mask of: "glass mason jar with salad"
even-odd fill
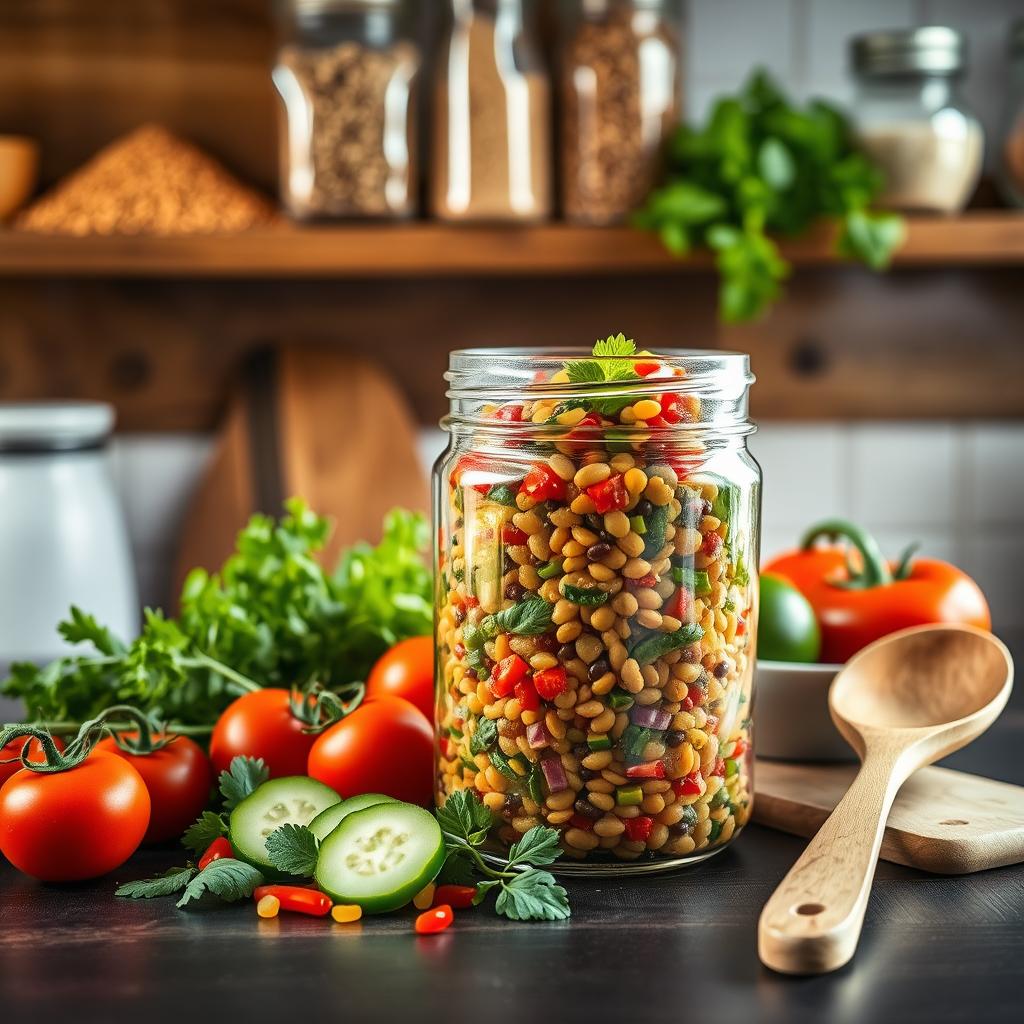
[[[744,354],[672,350],[640,352],[621,334],[586,350],[482,349],[453,352],[446,377],[450,384],[449,447],[435,467],[438,804],[458,789],[470,789],[493,814],[492,843],[506,847],[537,824],[558,829],[565,853],[560,870],[654,870],[705,858],[728,845],[749,819],[752,805],[751,717],[761,473],[746,448],[748,389],[753,380]]]

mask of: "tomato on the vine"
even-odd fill
[[[422,713],[406,700],[391,696],[381,696],[369,700],[318,736],[308,758],[308,774],[329,786],[345,797],[368,792],[381,793],[399,800],[425,805],[431,804],[434,748],[433,729]]]
[[[306,732],[307,724],[293,714],[293,696],[287,689],[267,688],[241,696],[225,709],[215,726],[210,743],[210,757],[216,774],[226,770],[235,756],[262,758],[267,764],[271,778],[306,774],[307,758],[318,736]]]
[[[46,882],[63,882],[95,878],[116,869],[134,853],[146,833],[150,816],[150,798],[142,777],[127,760],[102,751],[93,751],[80,763],[65,770],[48,773],[25,770],[9,778],[0,789],[0,851],[18,870]]]
[[[178,838],[207,806],[213,781],[209,760],[201,747],[190,738],[178,735],[162,746],[149,752],[135,752],[123,749],[112,736],[98,742],[95,749],[123,758],[137,770],[144,782],[151,800],[151,817],[143,842],[155,843]],[[151,738],[157,746],[166,738],[158,733]],[[125,733],[122,738],[129,741],[137,739],[138,733]]]
[[[23,766],[20,760],[7,760],[11,758],[19,758],[26,742],[26,737],[21,737],[10,742],[0,750],[0,762],[6,762],[0,764],[0,785],[21,769]],[[29,760],[35,763],[43,763],[44,757],[40,743],[37,739],[30,739]],[[54,736],[53,741],[58,751],[63,751],[66,747],[59,737]]]
[[[368,698],[389,695],[403,698],[414,705],[432,722],[434,718],[434,648],[432,636],[418,636],[401,641],[385,653],[374,665],[367,680],[366,691]]]

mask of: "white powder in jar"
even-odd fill
[[[878,122],[862,125],[859,131],[859,142],[864,151],[881,169],[885,178],[885,186],[878,204],[908,211],[954,213],[964,209],[977,186],[983,162],[984,138],[980,124],[953,111],[941,111],[929,120]]]

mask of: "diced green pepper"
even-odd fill
[[[698,623],[687,623],[674,633],[664,633],[658,632],[647,635],[634,645],[629,655],[642,667],[672,651],[699,641],[703,636],[703,628]]]
[[[709,835],[708,837],[709,843],[714,843],[720,836],[722,829],[722,822],[712,819],[711,820],[711,825]]]
[[[654,507],[647,519],[647,534],[643,557],[648,560],[654,557],[662,548],[665,544],[666,531],[669,518],[669,510],[667,505]]]
[[[539,805],[543,805],[545,799],[543,789],[543,771],[537,763],[532,765],[526,781],[528,794],[533,801]]]
[[[704,570],[695,570],[688,566],[679,566],[672,569],[672,579],[678,586],[682,586],[692,591],[698,596],[705,596],[711,592],[711,584],[708,572]]]
[[[511,507],[516,507],[516,490],[507,484],[496,484],[490,488],[486,495],[487,500],[496,502]]]
[[[641,536],[645,535],[647,532],[647,527],[643,516],[636,515],[629,518],[630,527],[633,532]]]
[[[634,699],[631,694],[619,688],[615,688],[607,696],[607,703],[609,707],[616,711],[625,710],[633,705]]]
[[[729,793],[727,788],[723,785],[713,796],[708,805],[713,809],[723,806],[729,801]]]
[[[643,753],[644,749],[651,738],[651,729],[630,724],[623,732],[619,741],[625,763],[630,766],[640,763],[643,759]]]
[[[587,742],[589,749],[593,752],[597,752],[610,750],[612,746],[610,737],[606,734],[600,734],[598,735],[592,735],[588,736]]]
[[[608,592],[595,588],[589,588],[568,584],[563,584],[562,593],[566,600],[585,607],[594,607],[604,604],[610,596]]]
[[[644,795],[641,786],[639,784],[629,786],[619,787],[616,791],[616,803],[621,806],[633,806],[638,805],[642,802]]]
[[[725,774],[726,778],[732,777],[738,773],[739,769],[738,762],[733,758],[727,758],[725,761]]]
[[[555,559],[543,564],[536,569],[538,576],[542,579],[547,580],[561,574],[563,570],[563,563],[561,559]]]

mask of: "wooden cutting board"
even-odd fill
[[[902,787],[890,812],[880,855],[885,860],[939,874],[965,874],[1024,861],[1024,788],[1017,786],[934,766],[917,771]],[[805,764],[758,760],[755,769],[754,821],[806,838],[815,835],[851,784],[859,766],[843,764]]]
[[[340,550],[358,541],[379,541],[383,516],[395,505],[427,512],[429,491],[418,455],[416,425],[402,394],[386,375],[376,367],[341,350],[291,345],[259,352],[245,364],[232,391],[210,463],[192,501],[181,533],[172,598],[175,605],[183,579],[195,565],[216,570],[233,551],[236,534],[255,511],[279,516],[285,498],[302,495],[316,512],[333,519],[334,531],[322,561],[333,569]]]

